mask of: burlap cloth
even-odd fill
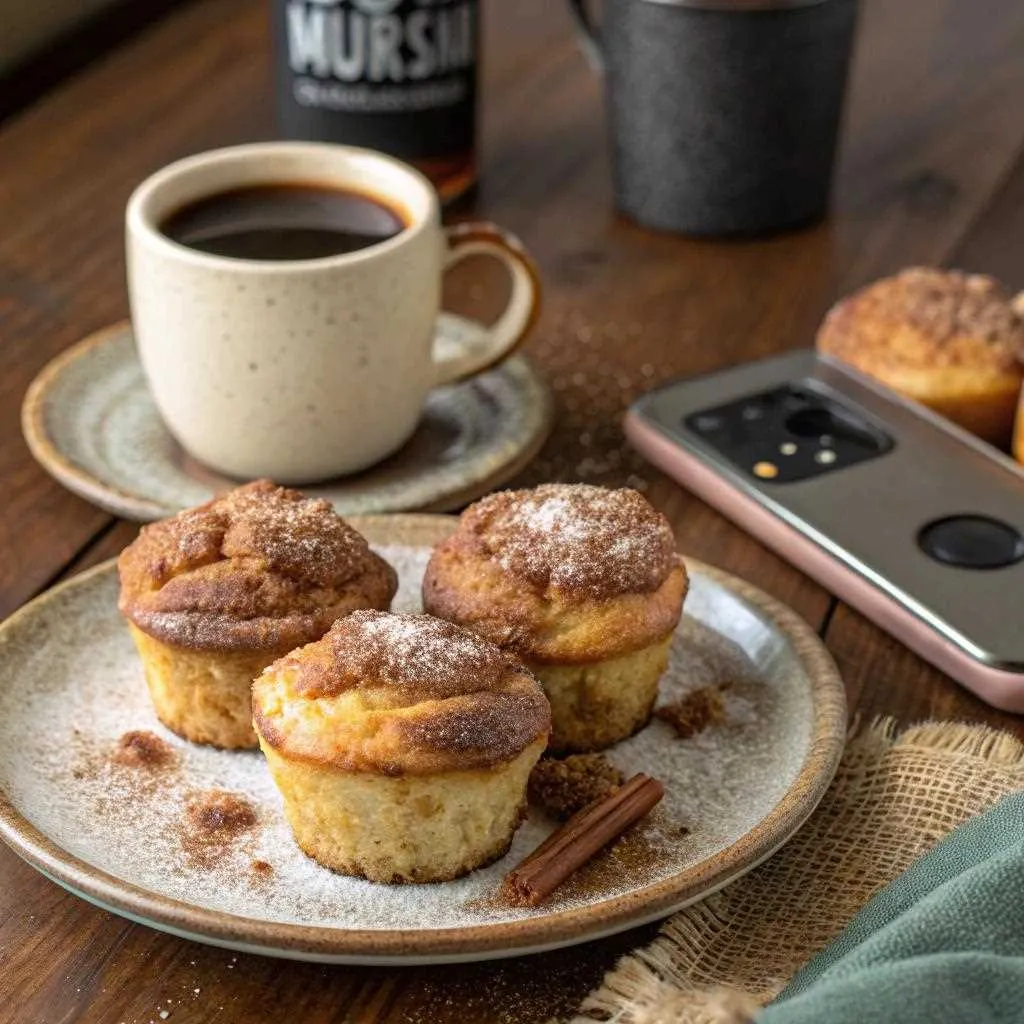
[[[584,1003],[572,1024],[613,1021],[617,1024],[726,1024],[744,1020],[779,993],[800,966],[838,934],[867,900],[959,824],[1024,786],[1024,745],[1008,734],[957,723],[926,723],[897,734],[891,722],[879,722],[850,742],[831,788],[812,818],[776,856],[720,892],[668,919],[652,944],[622,959]]]

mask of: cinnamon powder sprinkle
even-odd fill
[[[216,789],[191,794],[187,799],[181,822],[181,845],[187,856],[200,866],[211,867],[226,856],[235,842],[258,825],[258,817],[255,810],[249,802],[236,794]]]
[[[177,761],[177,755],[170,745],[151,731],[143,730],[133,730],[122,734],[111,756],[111,761],[122,766],[157,771],[173,766]]]
[[[254,889],[262,889],[267,887],[273,879],[275,874],[273,866],[264,860],[258,859],[253,859],[250,864],[249,869],[249,881]]]
[[[605,796],[623,783],[624,774],[599,753],[573,755],[563,759],[543,759],[535,766],[530,775],[528,785],[528,797],[530,802],[541,807],[554,818],[564,821],[591,803]]]
[[[680,739],[688,739],[702,732],[709,727],[715,725],[724,725],[727,721],[727,714],[721,692],[727,688],[728,684],[712,685],[690,692],[680,699],[655,710],[655,716],[670,725]]]
[[[587,901],[613,890],[623,877],[633,878],[643,885],[642,880],[656,877],[678,865],[678,848],[691,834],[691,828],[681,823],[670,821],[656,808],[646,821],[641,822],[582,867],[567,881],[558,894],[564,902]]]

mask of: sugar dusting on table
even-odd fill
[[[133,646],[115,611],[116,581],[108,576],[90,590],[68,591],[22,635],[2,671],[16,672],[23,685],[0,685],[0,785],[35,826],[75,855],[137,885],[192,904],[265,920],[362,929],[425,929],[463,926],[538,915],[605,900],[694,865],[739,838],[771,809],[796,775],[809,726],[807,699],[801,687],[758,673],[737,647],[694,619],[685,617],[673,643],[671,665],[661,689],[663,702],[726,679],[732,684],[724,695],[728,720],[682,742],[665,723],[656,721],[608,754],[626,776],[642,770],[664,781],[668,790],[662,805],[635,833],[595,861],[541,909],[498,906],[491,898],[507,870],[534,848],[555,826],[542,813],[531,812],[504,859],[463,879],[438,885],[382,886],[334,874],[301,854],[282,815],[281,801],[258,752],[226,752],[189,744],[168,731],[154,718]],[[182,840],[182,821],[215,790],[228,823],[216,843],[216,857],[196,857]],[[401,582],[395,610],[420,611],[419,585],[429,552],[423,548],[389,547],[379,550],[397,569]],[[690,599],[697,615],[706,616],[717,589],[697,576]],[[158,751],[155,769],[148,754],[123,756],[125,750]],[[68,664],[53,664],[54,651],[68,651]],[[252,821],[238,808],[251,807]]]

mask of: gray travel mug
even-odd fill
[[[646,227],[695,235],[762,233],[794,226],[822,216],[827,205],[856,17],[857,0],[604,0],[602,26],[598,31],[587,12],[586,0],[570,0],[590,63],[605,74],[616,206],[626,215]]]

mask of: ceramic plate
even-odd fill
[[[502,861],[445,884],[386,886],[337,875],[308,860],[296,847],[282,817],[281,805],[260,754],[226,752],[190,745],[161,727],[150,708],[139,662],[116,608],[117,584],[113,563],[107,563],[41,596],[0,627],[0,833],[22,857],[69,890],[113,912],[173,933],[231,948],[312,961],[363,963],[419,963],[504,957],[580,943],[661,917],[712,892],[755,866],[789,839],[814,809],[833,775],[842,749],[845,725],[843,690],[833,662],[813,631],[791,611],[747,584],[700,563],[690,563],[693,582],[659,700],[672,702],[696,687],[724,684],[726,722],[684,739],[658,720],[608,754],[627,774],[642,770],[665,781],[667,797],[648,819],[585,867],[542,908],[513,908],[496,896],[500,881],[554,826],[533,808]],[[401,574],[396,609],[419,609],[419,584],[431,545],[451,530],[452,519],[433,516],[388,516],[355,521]],[[254,808],[257,824],[220,845],[196,844],[186,807],[212,789],[227,790]],[[170,747],[170,763],[159,769],[121,764],[118,740],[132,729],[153,733]]]
[[[117,515],[139,521],[155,520],[200,503],[238,483],[200,465],[183,450],[165,428],[147,388],[128,323],[97,332],[55,359],[39,374],[26,395],[22,412],[23,431],[31,451],[44,468],[69,489]],[[420,425],[411,440],[395,455],[362,473],[304,489],[305,493],[328,498],[343,515],[401,511],[440,511],[457,508],[515,476],[534,457],[550,432],[552,412],[548,391],[525,359],[514,356],[495,369],[466,382],[437,388],[429,395]],[[464,346],[480,327],[471,321],[445,313],[439,320],[438,345],[446,349]]]

